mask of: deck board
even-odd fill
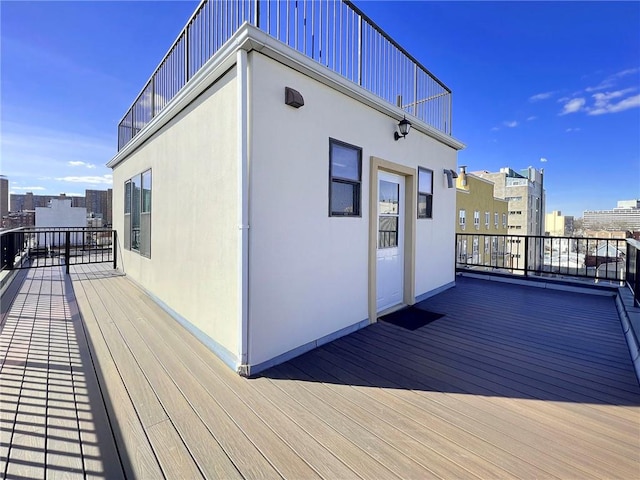
[[[330,343],[248,380],[233,372],[126,277],[104,267],[75,266],[66,280],[60,268],[29,270],[5,312],[0,344],[8,353],[1,359],[0,384],[3,474],[20,478],[175,478],[371,478],[637,478],[640,467],[640,392],[612,299],[459,277],[457,286],[422,303],[420,307],[446,315],[414,332],[381,322]]]

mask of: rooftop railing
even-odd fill
[[[621,284],[627,281],[630,274],[635,277],[635,270],[630,268],[629,261],[632,257],[635,263],[636,249],[625,239],[510,235],[456,234],[456,267],[457,271],[470,270],[477,272],[484,272],[551,277],[571,277],[600,282],[610,282]]]
[[[112,263],[115,270],[117,263],[117,234],[115,230],[100,228],[73,228],[24,227],[0,232],[0,271],[41,267],[49,267],[65,265],[68,274],[70,265],[101,263]]]
[[[398,106],[439,131],[451,135],[451,91],[350,1],[332,0],[235,0],[215,1],[203,0],[118,125],[118,150],[122,149],[139,131],[151,121],[240,27],[247,22],[388,102]]]

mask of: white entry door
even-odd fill
[[[377,231],[378,237],[377,241],[376,298],[377,311],[379,312],[403,302],[404,261],[404,197],[405,177],[381,171],[378,174]]]

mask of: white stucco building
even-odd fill
[[[113,168],[113,224],[124,244],[122,263],[125,273],[145,289],[179,321],[240,374],[250,375],[376,321],[380,312],[426,298],[454,284],[455,191],[449,177],[456,169],[457,151],[464,146],[450,135],[450,92],[436,79],[439,94],[432,95],[415,82],[426,70],[392,44],[411,74],[389,77],[409,101],[399,107],[381,94],[367,74],[386,75],[382,64],[366,67],[360,62],[358,82],[331,63],[331,56],[321,65],[315,55],[261,27],[250,11],[246,22],[229,32],[229,37],[172,98],[157,100],[163,64],[120,124],[120,150],[108,165]],[[393,136],[404,116],[413,124],[408,136],[396,140]],[[224,14],[218,2],[198,7],[209,16]],[[339,3],[338,8],[354,11],[352,6]],[[139,114],[150,104],[152,114]],[[347,45],[336,46],[347,53]]]
[[[59,230],[82,229],[87,227],[87,217],[86,208],[82,207],[72,207],[72,199],[50,199],[48,207],[35,207],[35,228],[42,229]],[[59,245],[48,245],[50,246],[58,246],[64,242],[64,237],[63,233],[47,234],[42,233],[38,235],[38,243],[42,245],[53,242]],[[72,245],[82,244],[84,236],[83,232],[74,232],[70,234],[70,241]]]

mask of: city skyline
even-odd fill
[[[580,217],[585,210],[613,209],[618,200],[640,199],[640,39],[637,34],[640,11],[639,3],[523,2],[374,2],[358,1],[357,5],[453,91],[453,136],[468,145],[459,155],[458,164],[476,170],[498,171],[502,166],[520,170],[531,166],[545,169],[546,210]],[[116,152],[117,124],[198,4],[194,1],[177,2],[1,2],[2,47],[2,174],[9,178],[11,193],[82,195],[83,190],[111,188],[111,171],[104,166]],[[152,15],[154,22],[139,22]],[[32,28],[23,28],[26,17]]]

